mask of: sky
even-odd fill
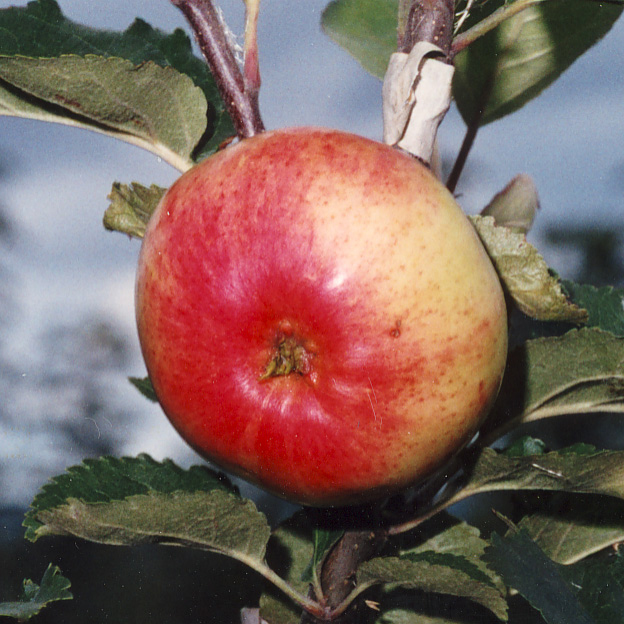
[[[8,358],[23,379],[46,365],[37,341],[47,326],[96,317],[111,318],[126,340],[130,354],[126,373],[139,376],[144,374],[134,324],[133,299],[135,265],[140,243],[103,230],[101,220],[113,181],[170,185],[179,173],[150,153],[91,132],[26,120],[0,117],[0,204],[15,227],[4,262],[9,269],[17,313],[10,323]],[[458,186],[459,199],[467,212],[476,213],[517,173],[527,173],[535,180],[541,200],[541,209],[531,238],[552,266],[565,276],[573,276],[580,256],[572,250],[565,253],[544,244],[548,228],[563,224],[603,224],[620,231],[624,225],[624,152],[624,22],[621,18],[609,35],[569,69],[560,80],[522,110],[481,130],[471,155],[466,183]],[[327,0],[262,0],[259,31],[260,60],[262,77],[261,108],[266,126],[321,125],[351,131],[377,139],[381,137],[381,84],[320,31],[320,17]],[[38,485],[37,479],[81,458],[51,439],[29,437],[28,426],[46,415],[40,404],[35,410],[32,398],[15,400],[16,418],[7,431],[0,431],[0,462],[13,476],[10,484],[1,482],[5,503],[26,504]],[[115,401],[122,402],[136,418],[123,426],[129,429],[119,452],[130,454],[147,452],[158,458],[172,456],[184,463],[198,460],[175,435],[157,406],[145,403],[121,376],[113,384]],[[100,28],[125,29],[137,15],[165,31],[186,27],[182,14],[166,0],[60,0],[61,9],[70,19]],[[439,130],[442,153],[453,159],[460,145],[465,127],[453,108]],[[224,0],[221,4],[231,29],[242,32],[243,1]],[[25,0],[0,1],[0,8],[26,4]],[[93,436],[105,423],[94,423]],[[33,465],[40,467],[34,480]]]

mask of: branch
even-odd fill
[[[226,36],[222,22],[211,0],[170,0],[174,5],[182,11],[193,30],[197,41],[215,79],[226,108],[232,119],[239,138],[247,138],[265,130],[259,111],[257,89],[247,89],[245,81]]]
[[[315,624],[330,621],[336,624],[349,624],[359,621],[362,604],[355,599],[368,587],[356,586],[356,575],[359,565],[378,555],[387,541],[386,530],[380,526],[379,519],[380,508],[375,504],[361,507],[311,510],[316,525],[333,529],[348,527],[327,555],[320,570],[320,583],[312,590],[311,599],[321,604],[325,611],[321,617],[308,608],[302,619],[300,624]]]
[[[412,0],[411,5],[407,9],[405,0],[401,3],[400,26],[398,38],[398,52],[410,53],[415,44],[422,41],[432,43],[440,48],[449,59],[453,35],[453,28],[455,4],[454,0]]]
[[[382,89],[384,130],[383,139],[386,144],[403,150],[430,166],[434,154],[437,130],[451,103],[451,84],[454,69],[449,57],[452,42],[454,13],[454,0],[401,0],[399,4],[397,46],[399,51],[391,55]]]

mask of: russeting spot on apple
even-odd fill
[[[185,173],[167,192],[149,222],[141,250],[136,289],[136,312],[141,346],[148,373],[163,410],[183,438],[208,460],[289,500],[316,506],[342,505],[366,501],[394,493],[426,477],[470,440],[496,397],[506,361],[507,325],[504,297],[497,275],[473,228],[449,192],[421,163],[383,144],[342,132],[311,127],[265,132],[219,152]]]

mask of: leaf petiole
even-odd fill
[[[296,603],[303,609],[314,616],[327,618],[328,615],[322,605],[302,594],[292,587],[289,583],[270,568],[267,564],[252,557],[236,556],[235,558],[257,572]]]
[[[506,20],[514,16],[524,10],[549,0],[516,0],[515,2],[504,5],[463,33],[455,37],[451,46],[450,55],[451,59],[479,38],[497,27]]]

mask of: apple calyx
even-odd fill
[[[278,339],[273,355],[267,364],[263,373],[260,377],[260,381],[279,376],[286,376],[292,373],[297,373],[301,375],[306,376],[310,374],[312,369],[311,362],[314,354],[307,350],[300,340],[294,336],[282,334]]]

